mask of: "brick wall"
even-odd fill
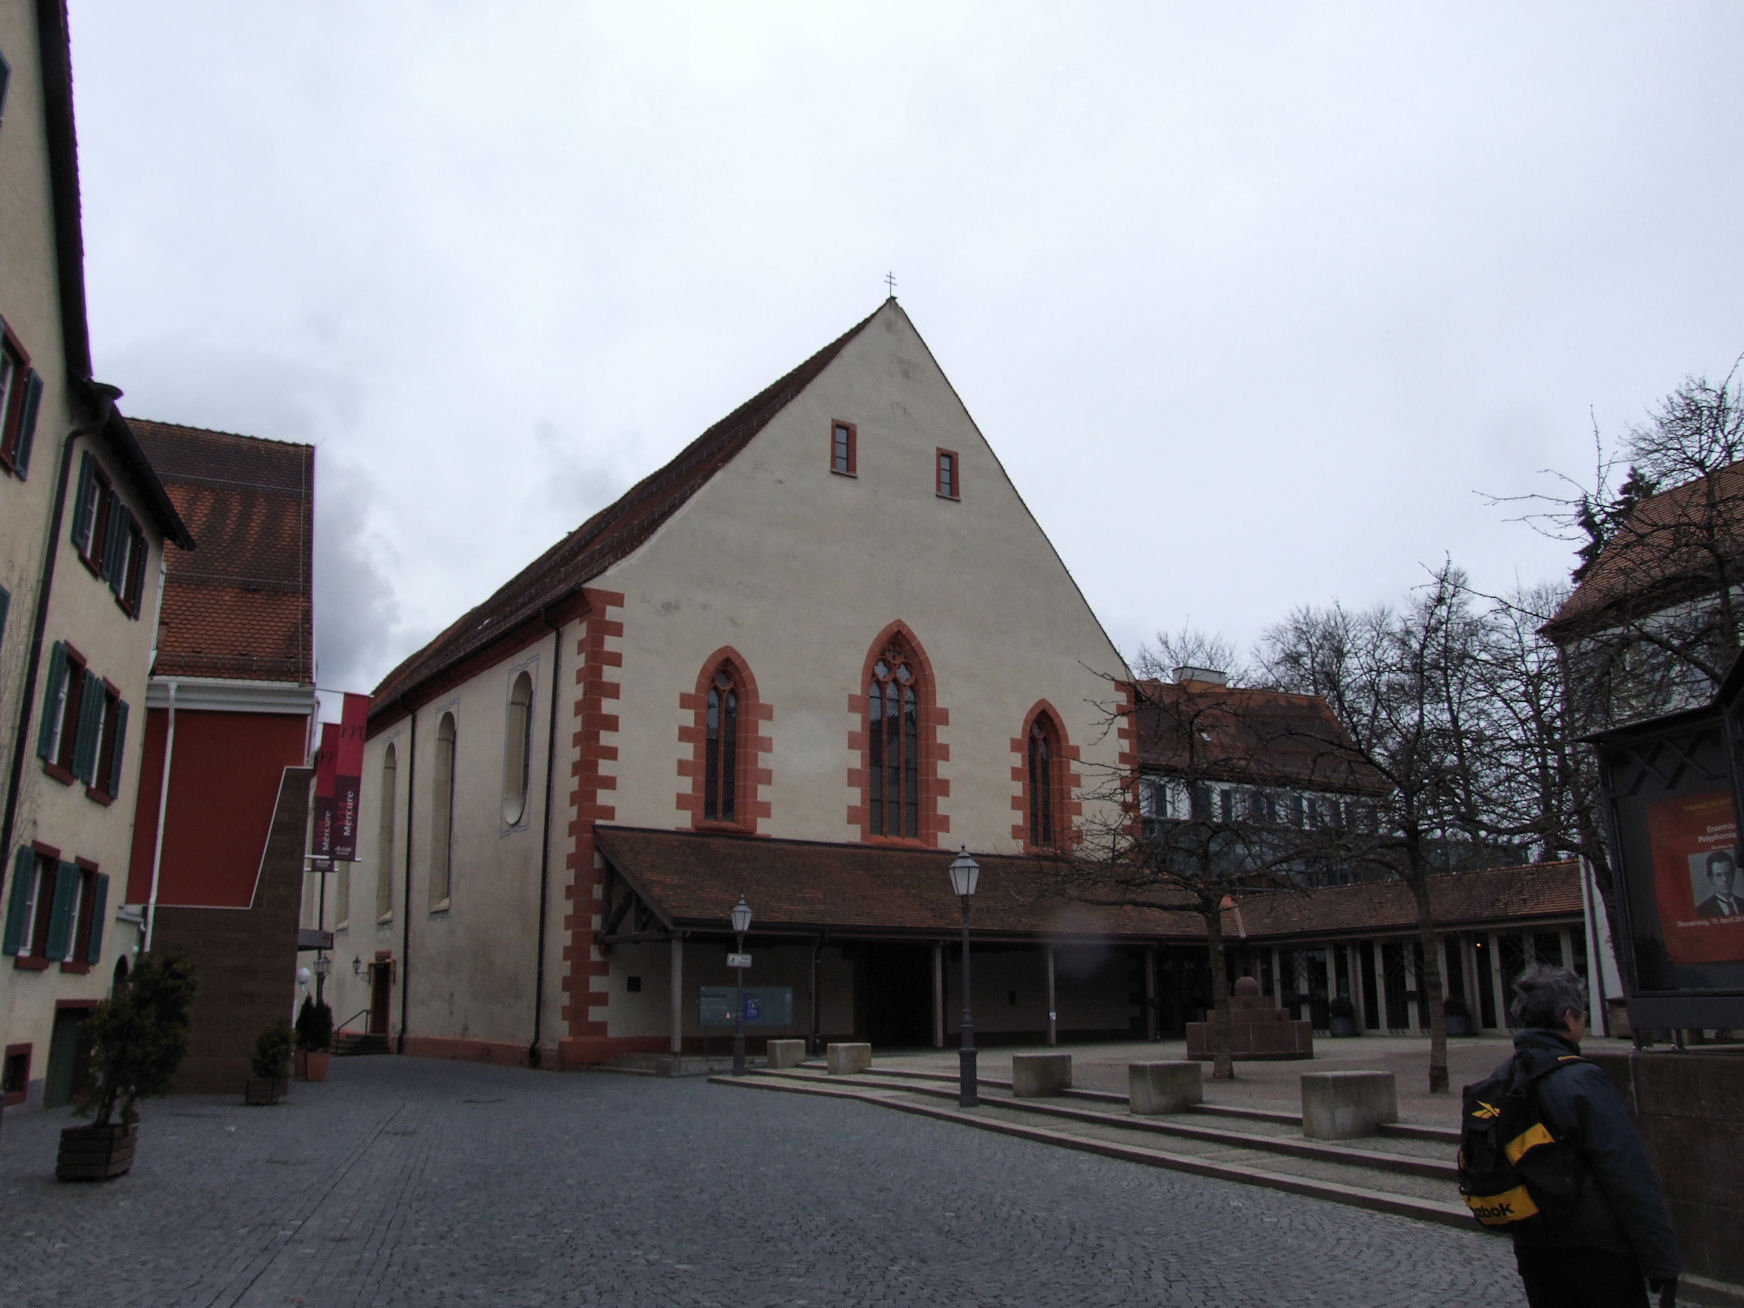
[[[311,769],[290,767],[284,771],[253,904],[249,909],[160,908],[153,938],[153,952],[184,951],[194,961],[202,984],[191,1015],[191,1047],[171,1089],[181,1093],[242,1093],[255,1040],[263,1027],[276,1017],[292,1018],[296,995],[297,939],[303,875],[303,858]]]

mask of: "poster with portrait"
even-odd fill
[[[1661,800],[1647,806],[1647,822],[1653,862],[1654,891],[1668,959],[1674,963],[1712,963],[1744,960],[1744,874],[1739,867],[1738,834],[1729,790],[1717,790]]]

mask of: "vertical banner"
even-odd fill
[[[313,857],[325,859],[333,857],[335,767],[339,749],[339,724],[324,722],[315,756],[316,780],[311,847],[309,852]]]
[[[338,734],[333,793],[334,830],[332,855],[337,860],[356,861],[358,808],[369,702],[369,695],[346,693],[343,698],[342,718]]]

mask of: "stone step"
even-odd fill
[[[340,1032],[334,1036],[333,1050],[334,1056],[354,1056],[385,1055],[390,1052],[389,1039],[385,1035],[354,1032]]]
[[[1256,1110],[1242,1117],[1195,1112],[1141,1117],[1127,1113],[1124,1097],[1099,1094],[1092,1099],[1066,1094],[1044,1100],[1011,1097],[1008,1083],[979,1081],[980,1106],[970,1110],[956,1106],[955,1077],[878,1072],[829,1077],[816,1067],[806,1067],[714,1080],[743,1087],[843,1097],[1068,1148],[1298,1193],[1474,1230],[1475,1224],[1457,1193],[1452,1152],[1441,1140],[1385,1137],[1329,1142],[1302,1138],[1299,1116]]]

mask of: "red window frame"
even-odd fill
[[[831,472],[837,475],[857,477],[857,425],[839,420],[831,421],[829,455]]]
[[[88,960],[91,935],[94,927],[94,910],[96,883],[99,870],[98,864],[84,858],[75,858],[80,875],[78,894],[77,914],[71,935],[69,956],[59,962],[62,972],[77,974],[89,973],[90,967]]]
[[[940,447],[936,450],[935,463],[935,489],[938,497],[956,501],[961,499],[961,460],[957,451]]]

